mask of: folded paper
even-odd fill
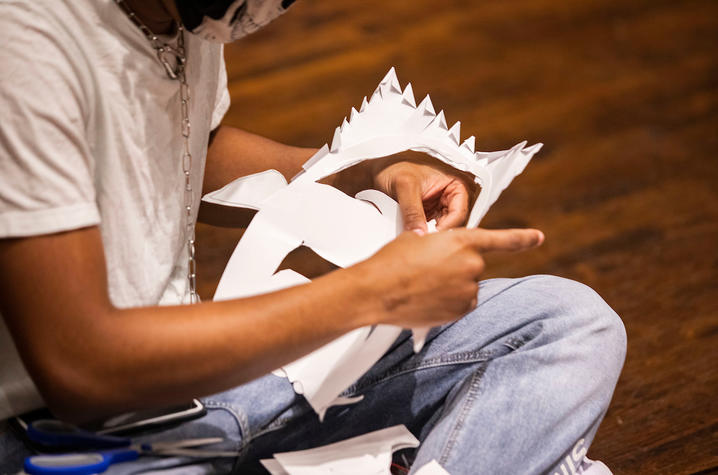
[[[457,169],[472,174],[481,191],[471,209],[467,226],[475,227],[501,193],[541,147],[539,143],[528,148],[525,141],[508,150],[496,152],[476,152],[474,136],[461,140],[459,122],[448,128],[443,110],[437,114],[428,95],[417,105],[410,84],[402,91],[393,67],[368,100],[364,98],[359,110],[354,108],[335,131],[331,145],[326,144],[303,165],[301,172],[288,183],[279,172],[272,170],[241,178],[204,197],[204,201],[226,206],[256,209],[256,214],[233,253],[220,280],[214,299],[219,300],[252,296],[277,290],[310,281],[291,269],[276,271],[288,253],[303,245],[337,266],[346,267],[368,258],[400,233],[403,226],[398,205],[392,198],[377,190],[365,190],[351,197],[319,180],[363,161],[387,156],[407,150],[424,152]],[[358,401],[361,397],[340,397],[341,393],[372,367],[390,347],[403,329],[389,325],[379,325],[374,327],[357,329],[277,371],[291,381],[296,391],[303,395],[321,418],[330,406]],[[420,350],[429,330],[414,328],[414,348]]]
[[[390,468],[393,452],[407,448],[418,448],[419,442],[413,434],[403,425],[398,425],[316,448],[299,451],[274,454],[273,459],[260,460],[265,468],[273,475],[390,475]],[[445,473],[427,471],[426,475]]]

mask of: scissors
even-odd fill
[[[49,455],[38,455],[27,457],[24,464],[24,471],[30,475],[85,475],[101,473],[107,470],[111,464],[135,460],[144,454],[169,455],[205,458],[234,457],[238,455],[235,451],[204,450],[191,448],[219,443],[225,440],[220,437],[188,439],[173,442],[143,443],[135,444],[128,438],[95,434],[56,420],[39,420],[28,425],[27,436],[35,442],[52,448],[79,447],[96,451]]]

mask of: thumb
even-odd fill
[[[412,177],[397,180],[394,187],[404,224],[404,229],[408,231],[413,231],[421,235],[426,234],[428,231],[421,193],[421,189],[419,181]]]

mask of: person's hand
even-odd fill
[[[460,317],[475,307],[477,301],[478,283],[484,270],[483,253],[494,251],[520,251],[540,245],[545,238],[540,231],[532,229],[487,230],[481,229],[455,229],[421,236],[413,232],[404,232],[369,259],[349,268],[368,289],[372,298],[378,305],[376,323],[389,323],[408,328],[435,326],[448,322]]]
[[[409,157],[405,155],[401,159],[388,162],[377,161],[373,173],[374,185],[381,191],[391,196],[398,201],[404,221],[404,229],[421,235],[427,232],[426,222],[436,218],[438,231],[463,225],[468,217],[470,203],[476,196],[478,187],[469,176],[435,159],[413,156]]]

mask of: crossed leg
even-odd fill
[[[572,473],[588,448],[609,403],[624,360],[626,340],[621,320],[595,292],[582,284],[551,276],[533,276],[520,279],[495,279],[481,282],[478,307],[460,320],[432,331],[422,352],[414,354],[408,331],[404,333],[387,353],[367,374],[344,393],[365,396],[355,405],[330,408],[322,424],[303,397],[296,395],[286,379],[270,375],[204,400],[209,412],[205,417],[149,438],[153,440],[176,440],[180,438],[221,436],[227,439],[226,448],[241,453],[237,460],[200,461],[187,459],[142,458],[136,462],[114,465],[108,473],[131,473],[179,466],[178,473],[228,473],[233,467],[237,473],[251,473],[260,458],[270,458],[273,453],[315,447],[397,424],[404,424],[423,442],[415,454],[414,470],[434,459],[453,475],[485,473]]]
[[[258,458],[270,457],[273,453],[315,447],[396,424],[404,424],[422,441],[414,465],[415,469],[435,459],[452,474],[562,472],[573,473],[589,446],[610,401],[625,355],[625,332],[621,320],[595,292],[582,284],[551,276],[534,276],[521,279],[498,279],[482,282],[478,307],[459,321],[432,331],[422,352],[414,355],[407,331],[373,369],[344,393],[349,396],[364,395],[364,399],[355,405],[330,409],[321,424],[303,399],[294,395],[285,380],[258,381],[256,385],[272,384],[285,389],[261,390],[271,410],[249,415],[245,457],[245,468]]]

